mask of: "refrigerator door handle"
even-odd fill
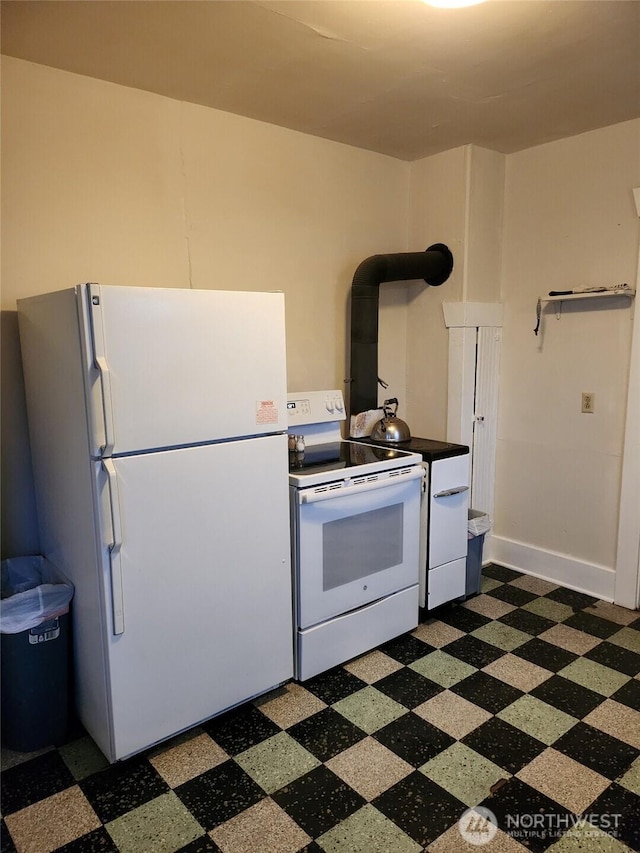
[[[111,375],[106,357],[103,324],[102,319],[100,285],[92,283],[88,285],[91,313],[91,322],[93,335],[94,363],[99,372],[102,390],[102,404],[105,432],[105,444],[102,451],[104,456],[111,456],[115,443],[115,439],[112,408]]]
[[[118,635],[124,633],[124,606],[121,555],[122,535],[119,506],[117,476],[112,460],[107,459],[102,461],[102,466],[107,475],[109,491],[109,501],[111,516],[113,542],[109,547],[110,557],[113,622],[113,634]]]

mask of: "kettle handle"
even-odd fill
[[[392,416],[392,417],[396,415],[398,407],[398,398],[391,398],[384,401],[383,407],[384,417]],[[395,409],[393,411],[389,408],[393,405],[395,405]],[[386,410],[389,409],[389,411]]]

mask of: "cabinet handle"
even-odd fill
[[[451,496],[462,493],[469,490],[469,486],[460,486],[442,491],[434,494],[432,498],[442,498]]]

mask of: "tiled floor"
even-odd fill
[[[157,853],[293,853],[299,851],[337,853],[399,853],[427,850],[437,853],[551,851],[555,853],[640,851],[640,614],[495,566],[485,568],[482,594],[464,603],[443,607],[416,630],[301,686],[293,683],[140,756],[110,768],[87,736],[25,760],[13,754],[4,755],[2,853],[86,852]],[[467,808],[490,808],[498,829],[482,810],[458,823]]]

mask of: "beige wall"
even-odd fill
[[[112,284],[285,291],[287,319],[288,381],[290,390],[342,387],[347,374],[349,295],[352,277],[359,263],[372,254],[406,251],[409,208],[409,165],[402,161],[224,113],[5,57],[2,61],[2,309],[14,313],[17,298],[89,281]],[[386,337],[400,347],[400,360],[388,353],[386,370],[397,388],[404,380],[405,310],[396,290],[382,295],[387,307],[381,322]],[[29,463],[22,453],[22,464],[3,464],[3,490],[28,505]],[[16,435],[27,430],[18,408],[3,405],[3,428]],[[7,540],[8,528],[3,529],[3,540],[14,554],[34,547],[26,533]]]
[[[507,157],[503,267],[504,329],[497,461],[495,534],[539,551],[539,570],[543,573],[545,552],[555,552],[599,567],[614,568],[621,469],[621,459],[634,303],[622,298],[564,304],[558,321],[552,306],[544,310],[540,336],[534,336],[536,300],[550,291],[635,282],[638,253],[638,222],[631,189],[640,184],[640,121],[633,121],[523,151]],[[581,391],[595,392],[595,413],[581,414]],[[579,570],[573,582],[582,586]]]

